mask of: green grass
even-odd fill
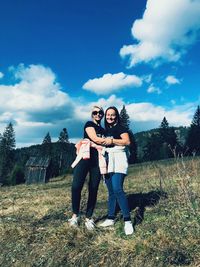
[[[0,266],[6,267],[13,266],[50,266],[54,267],[61,266],[132,266],[140,267],[169,266],[186,266],[195,267],[200,266],[200,158],[178,159],[149,163],[138,164],[130,166],[128,175],[125,181],[125,189],[130,203],[132,219],[135,224],[135,234],[129,237],[125,236],[123,229],[123,222],[118,212],[116,224],[112,229],[104,230],[97,227],[95,231],[89,233],[84,226],[84,210],[87,199],[87,191],[86,184],[83,190],[81,207],[83,214],[80,227],[76,229],[69,227],[67,220],[71,215],[71,186],[72,176],[59,177],[44,185],[21,185],[13,187],[0,187],[0,197],[1,205],[0,214],[1,218],[0,225]],[[98,200],[94,216],[97,222],[107,214],[107,189],[101,182],[98,195]]]

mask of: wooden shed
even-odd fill
[[[48,182],[49,178],[51,178],[51,161],[49,157],[41,157],[37,156],[39,157],[30,157],[25,166],[25,180],[27,184],[38,183],[43,183]]]

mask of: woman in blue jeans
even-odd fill
[[[126,129],[120,123],[120,118],[119,113],[116,107],[109,107],[105,113],[105,130],[106,140],[108,140],[108,137],[112,140],[107,143],[107,146],[106,150],[108,162],[108,174],[106,179],[106,183],[108,190],[108,216],[106,220],[98,226],[105,227],[114,225],[115,219],[115,214],[116,204],[118,203],[120,208],[123,215],[124,223],[124,230],[126,235],[129,235],[133,233],[133,226],[131,221],[129,205],[125,194],[123,188],[124,179],[127,173],[128,166],[127,151],[126,146],[130,144],[129,134]]]

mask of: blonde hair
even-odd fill
[[[104,113],[104,111],[102,107],[100,106],[95,105],[92,107],[91,118],[92,116],[92,112],[97,108],[100,110]]]
[[[95,111],[93,110],[97,108],[104,112],[103,108],[100,106],[95,105],[92,107],[92,111]]]

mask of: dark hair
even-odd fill
[[[118,124],[122,123],[120,121],[120,117],[118,109],[114,106],[111,106],[107,108],[105,112],[104,123],[106,129],[107,127],[108,129],[109,125],[106,120],[106,114],[108,110],[113,109],[115,111],[116,117],[116,123]]]

